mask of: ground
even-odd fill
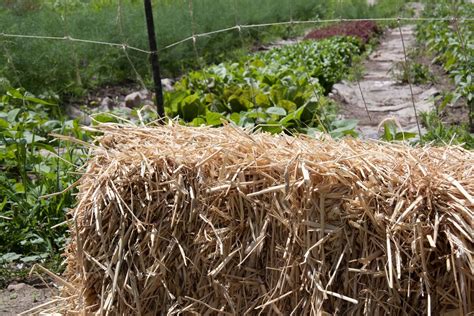
[[[7,288],[0,290],[0,316],[4,316],[17,315],[39,305],[43,304],[51,299],[58,294],[58,290],[53,283],[46,281],[46,284],[43,280],[33,277],[21,280],[11,281]]]

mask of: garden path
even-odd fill
[[[405,62],[404,42],[407,53],[416,45],[415,25],[403,25],[389,30],[383,38],[380,44],[364,63],[364,73],[358,82],[352,82],[344,81],[334,86],[331,96],[341,104],[341,115],[347,119],[357,119],[359,122],[357,130],[362,138],[378,138],[383,129],[380,125],[385,121],[389,119],[396,121],[403,131],[418,133],[417,118],[420,122],[420,113],[429,111],[434,108],[433,98],[438,92],[436,88],[431,85],[418,85],[399,82],[395,77],[392,70]],[[422,5],[416,3],[414,7],[417,12],[422,10]],[[403,35],[403,43],[401,35],[400,31]]]

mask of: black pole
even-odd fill
[[[150,57],[150,61],[152,69],[152,74],[154,82],[154,88],[156,97],[155,102],[159,118],[164,118],[164,108],[163,93],[162,89],[160,71],[158,57],[156,38],[154,26],[154,21],[151,0],[144,0],[145,13],[146,17],[147,27],[148,33],[149,45],[151,53]]]

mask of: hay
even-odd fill
[[[173,126],[150,128],[104,125],[97,129],[105,134],[100,138],[81,180],[78,207],[73,211],[72,240],[67,253],[67,278],[80,295],[68,307],[69,311],[127,315],[190,314],[214,314],[237,315],[260,313],[282,315],[320,315],[325,313],[379,315],[467,313],[474,310],[473,275],[474,153],[456,147],[436,148],[416,148],[355,140],[337,141],[251,133],[229,126],[219,129]]]

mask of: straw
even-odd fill
[[[473,278],[474,154],[459,147],[421,147],[346,139],[341,141],[250,132],[229,125],[222,128],[191,128],[178,125],[147,127],[106,124],[93,128],[104,135],[97,139],[85,172],[79,183],[78,207],[72,211],[72,241],[67,252],[67,282],[77,289],[77,299],[64,311],[106,314],[219,314],[236,315],[264,313],[285,315],[350,314],[466,314],[474,309]]]

